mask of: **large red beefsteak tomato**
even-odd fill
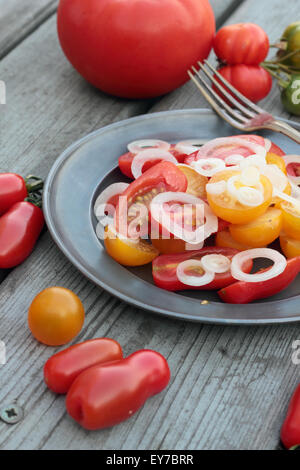
[[[178,87],[188,80],[187,70],[199,60],[205,59],[211,50],[215,29],[214,15],[208,0],[60,0],[58,11],[58,34],[63,51],[76,70],[88,81],[105,92],[122,97],[133,98],[144,98],[162,95]]]

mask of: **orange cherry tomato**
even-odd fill
[[[206,185],[208,182],[208,178],[198,173],[198,172],[188,165],[181,164],[176,166],[185,174],[188,184],[186,192],[200,198],[206,198]]]
[[[300,256],[300,239],[297,240],[287,236],[283,231],[280,237],[280,244],[283,254],[288,258],[293,258],[299,256]]]
[[[263,203],[254,207],[243,205],[226,191],[218,195],[207,194],[207,198],[210,206],[215,214],[219,217],[233,224],[245,224],[257,218],[266,211],[271,202],[273,189],[272,185],[268,178],[261,174],[260,181],[263,187]],[[230,177],[240,175],[239,171],[232,170],[232,171],[227,170],[216,173],[210,180],[210,183],[216,183],[220,181],[228,181]]]
[[[234,240],[241,244],[251,246],[249,247],[255,248],[264,247],[274,241],[280,234],[282,226],[282,211],[271,206],[266,212],[258,217],[254,220],[246,224],[239,225],[235,224],[230,225],[229,229],[230,233]]]
[[[128,266],[140,266],[152,262],[155,257],[158,256],[159,252],[156,248],[149,243],[141,239],[137,240],[119,237],[111,226],[107,226],[105,230],[105,235],[104,244],[107,252],[114,260],[123,265]]]
[[[83,306],[78,296],[68,289],[60,287],[51,287],[44,290],[37,295],[30,306],[28,314],[28,321],[29,327],[34,337],[40,342],[50,346],[57,346],[65,344],[72,340],[81,331],[84,321],[85,314]]]
[[[294,204],[284,201],[282,201],[280,205],[282,211],[283,219],[283,230],[287,236],[296,239],[300,239],[300,206],[292,205]]]
[[[251,247],[242,244],[237,242],[232,236],[229,231],[230,230],[224,230],[217,233],[215,239],[215,245],[219,247],[226,247],[235,249],[241,251],[251,249]]]
[[[277,166],[284,174],[287,174],[286,166],[283,158],[280,156],[274,153],[270,152],[268,152],[266,156],[266,160],[267,164],[273,164]]]

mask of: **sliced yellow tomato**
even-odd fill
[[[280,205],[282,211],[283,217],[283,231],[290,237],[296,239],[300,239],[300,206],[292,205],[294,204],[284,201],[282,201]]]
[[[286,166],[283,158],[280,156],[276,154],[269,152],[268,152],[266,156],[266,160],[267,164],[273,164],[277,165],[280,170],[285,174],[287,174]]]
[[[226,247],[236,249],[240,251],[246,250],[252,248],[251,246],[246,246],[237,242],[237,241],[233,239],[232,235],[230,234],[229,230],[225,230],[217,233],[215,238],[215,242],[216,246],[221,247]]]
[[[272,199],[273,186],[267,177],[260,175],[260,182],[263,187],[263,203],[254,207],[243,205],[233,197],[226,191],[218,195],[207,194],[207,198],[210,206],[215,214],[219,217],[233,224],[245,224],[255,219],[265,212],[270,204]],[[239,175],[240,171],[229,170],[216,173],[210,180],[210,183],[216,183],[220,181],[228,181],[230,177]]]
[[[183,172],[187,179],[188,183],[187,189],[186,192],[200,198],[206,198],[206,185],[208,182],[208,178],[200,174],[194,169],[187,165],[181,164],[176,166]]]
[[[246,224],[238,225],[236,224],[230,225],[229,230],[231,235],[235,241],[253,248],[265,247],[276,239],[280,234],[282,226],[282,211],[276,208],[271,208],[254,220]]]
[[[108,254],[119,263],[126,266],[141,266],[150,263],[155,257],[159,255],[159,251],[149,243],[141,239],[137,241],[123,238],[120,238],[113,228],[107,225],[105,232],[104,244]]]
[[[280,245],[283,253],[287,258],[291,258],[295,257],[300,256],[300,240],[294,239],[290,237],[288,237],[283,231],[280,236]]]
[[[178,239],[171,238],[169,239],[158,238],[155,238],[151,239],[153,246],[162,254],[168,254],[181,253],[185,251],[186,251],[186,245],[185,241]]]

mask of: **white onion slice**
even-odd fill
[[[245,184],[247,186],[255,186],[260,183],[260,172],[258,168],[254,166],[250,166],[242,170],[241,175],[239,179],[241,183]]]
[[[226,187],[227,191],[232,197],[237,198],[237,193],[238,189],[235,184],[238,180],[239,182],[239,175],[234,175],[228,179],[226,183]]]
[[[170,152],[160,149],[154,148],[152,149],[142,150],[133,158],[131,166],[131,170],[133,175],[135,179],[142,175],[142,171],[144,164],[148,161],[162,160],[169,161],[175,164],[178,163],[177,159]]]
[[[243,161],[245,157],[239,154],[233,154],[225,158],[225,164],[229,166],[233,165],[237,165],[242,161]]]
[[[274,192],[274,196],[278,197],[284,201],[285,201],[293,205],[298,208],[300,208],[300,200],[283,192],[279,191],[275,189]]]
[[[227,186],[226,181],[222,180],[215,183],[207,183],[206,186],[206,191],[208,194],[215,195],[219,195],[225,192],[227,188]]]
[[[211,177],[212,176],[216,173],[221,171],[225,169],[225,162],[222,160],[218,158],[206,158],[208,159],[203,158],[195,161],[191,163],[191,166],[200,174],[207,177]]]
[[[286,155],[282,157],[284,160],[286,167],[288,167],[288,165],[293,163],[296,164],[300,165],[300,155]],[[290,180],[295,184],[297,185],[300,184],[300,176],[288,175]]]
[[[272,143],[269,139],[265,138],[264,139],[266,152],[269,152],[272,145]]]
[[[165,192],[159,194],[152,199],[150,206],[151,215],[154,220],[159,223],[172,234],[190,244],[197,244],[201,243],[213,233],[217,232],[218,228],[218,218],[213,213],[209,206],[201,199],[188,193],[178,192]],[[201,211],[201,216],[205,217],[205,223],[193,231],[187,230],[170,218],[170,215],[164,210],[164,204],[173,201],[177,201],[184,203],[183,210],[185,205],[191,205],[196,207],[196,211]]]
[[[257,155],[258,155],[264,158],[266,157],[266,150],[264,146],[260,145],[238,137],[225,137],[223,138],[217,138],[210,141],[206,144],[199,150],[199,154],[204,156],[211,152],[214,148],[229,145],[237,145],[241,147],[247,148]]]
[[[102,191],[102,192],[97,198],[94,207],[94,213],[98,220],[107,215],[106,213],[105,215],[105,207],[108,201],[114,196],[120,195],[128,188],[129,184],[127,183],[113,183]]]
[[[184,153],[188,155],[195,152],[195,151],[199,150],[199,147],[206,143],[207,143],[207,138],[206,140],[200,139],[189,139],[191,140],[187,140],[179,142],[175,145],[175,150],[181,153]]]
[[[206,271],[208,271],[216,273],[224,273],[230,270],[231,262],[231,260],[227,257],[223,255],[219,254],[209,254],[211,255],[206,255],[201,258],[201,262],[203,267]]]
[[[251,166],[254,166],[260,169],[264,168],[267,164],[265,157],[262,157],[258,155],[251,155],[247,157],[242,161],[240,161],[239,166],[241,170],[242,170]]]
[[[261,191],[251,187],[245,186],[238,189],[237,190],[236,195],[237,199],[242,205],[252,207],[256,207],[262,204],[264,200],[264,197]]]
[[[280,253],[276,250],[268,248],[257,248],[243,251],[237,254],[232,258],[231,263],[231,272],[233,277],[238,280],[248,282],[260,282],[268,280],[273,278],[277,276],[283,272],[286,268],[287,262],[286,258]],[[271,268],[266,271],[253,274],[247,274],[242,271],[242,267],[247,260],[257,259],[255,258],[266,258],[272,260],[274,264]]]
[[[151,148],[161,149],[162,150],[166,150],[166,151],[170,148],[170,144],[168,142],[156,139],[142,139],[144,140],[139,140],[131,142],[127,146],[129,152],[136,154],[143,150]]]
[[[192,259],[181,262],[177,267],[177,277],[179,281],[186,285],[191,286],[201,286],[206,285],[212,282],[215,276],[215,274],[204,269],[200,260],[195,260]],[[194,276],[186,273],[187,268],[196,268],[203,269],[204,273],[202,276]]]
[[[281,171],[277,165],[269,164],[261,170],[261,173],[268,178],[271,183],[273,187],[273,193],[274,195],[274,190],[283,191],[286,187],[288,183],[288,180],[285,174]]]
[[[288,176],[288,180],[291,186],[292,192],[291,191],[291,196],[299,200],[300,198],[300,190],[299,186],[292,181],[291,181],[289,177]]]
[[[282,157],[286,165],[286,166],[292,163],[299,164],[300,166],[300,155],[286,155]]]

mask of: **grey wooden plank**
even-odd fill
[[[300,325],[253,328],[223,327],[189,324],[159,317],[128,306],[92,285],[64,257],[45,233],[32,256],[25,263],[10,274],[0,287],[0,338],[7,343],[8,363],[0,369],[0,405],[16,399],[25,409],[25,420],[17,425],[10,427],[0,422],[0,448],[86,449],[187,449],[206,448],[229,449],[271,449],[277,446],[280,427],[292,389],[299,381],[299,368],[291,363],[292,342],[300,337]],[[82,430],[66,416],[63,397],[58,397],[47,391],[42,382],[42,368],[45,361],[56,349],[37,344],[28,331],[26,320],[28,306],[37,292],[51,285],[62,285],[72,289],[81,297],[87,312],[85,326],[77,340],[99,336],[110,336],[120,341],[126,354],[140,348],[154,348],[167,356],[172,370],[172,381],[167,391],[151,399],[139,413],[126,422],[109,430],[91,433]],[[8,56],[0,65],[0,73],[5,72],[9,90],[8,103],[4,112],[1,140],[1,165],[12,166],[18,171],[33,170],[45,175],[58,153],[71,142],[85,133],[108,122],[142,111],[150,103],[128,102],[108,98],[92,89],[81,80],[61,56],[55,39],[55,23],[51,20]],[[34,65],[22,85],[15,77],[17,70],[22,71],[29,56]],[[186,107],[188,93],[184,88],[180,98],[176,93],[170,98],[177,101],[177,107]],[[260,0],[260,8],[265,11],[268,3]],[[286,14],[284,7],[277,2],[277,7]],[[43,57],[42,64],[38,64],[38,57]],[[258,4],[252,0],[253,10]],[[57,64],[53,74],[53,63]],[[45,76],[52,77],[46,82]]]
[[[28,0],[24,1],[16,0],[0,0],[0,29],[1,33],[0,42],[0,59],[5,55],[23,39],[29,34],[52,14],[53,14],[57,6],[58,0]]]
[[[284,9],[281,0],[263,0],[265,1],[257,0],[247,0],[242,3],[227,20],[224,24],[232,24],[240,22],[252,22],[258,24],[264,28],[270,39],[271,44],[277,41],[285,27],[296,19],[299,13],[299,0],[290,0],[288,8]],[[210,107],[192,82],[188,82],[186,85],[167,96],[153,107],[150,111],[160,111],[170,109]],[[281,104],[279,89],[274,80],[272,91],[265,99],[260,102],[260,106],[272,112],[276,115],[288,119],[292,119],[300,123],[300,118],[291,115],[284,110]],[[215,56],[213,51],[210,56],[210,61],[215,64]],[[269,59],[274,55],[274,49],[270,49]]]

